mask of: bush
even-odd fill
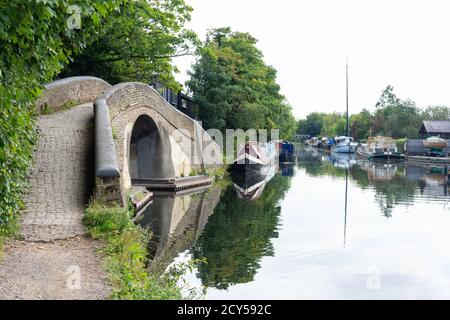
[[[118,206],[109,207],[93,202],[87,209],[83,220],[89,231],[90,235],[97,239],[101,239],[107,243],[103,251],[107,257],[106,266],[113,289],[111,299],[144,300],[171,300],[183,298],[182,291],[178,284],[187,269],[192,270],[192,266],[200,261],[196,260],[186,264],[176,264],[166,272],[161,273],[147,271],[148,259],[148,246],[150,238],[150,231],[134,224],[130,219],[133,215],[131,208],[123,208]],[[191,297],[197,297],[197,291],[191,291]]]
[[[398,151],[402,153],[405,152],[405,148],[406,138],[400,138],[402,139],[397,139],[395,140]]]
[[[16,213],[20,210],[23,204],[21,197],[24,190],[27,170],[31,166],[33,148],[36,140],[34,103],[41,93],[41,85],[52,80],[60,71],[71,56],[83,48],[96,37],[97,31],[101,26],[101,20],[117,8],[123,0],[114,0],[106,2],[99,0],[82,0],[75,2],[80,14],[81,30],[68,28],[68,19],[71,17],[69,7],[72,1],[58,0],[51,1],[18,0],[8,2],[0,1],[0,150],[0,236],[9,233],[14,222]]]

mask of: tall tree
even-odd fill
[[[429,106],[425,108],[426,109],[422,111],[422,118],[425,120],[450,120],[450,109],[446,106],[438,105],[434,105],[436,106]]]
[[[353,115],[351,115],[350,120],[351,133],[354,138],[359,139],[366,139],[371,133],[371,126],[372,116],[370,112],[366,109],[364,108],[362,111],[357,114]]]
[[[280,88],[276,81],[276,70],[264,63],[262,53],[256,46],[257,40],[248,33],[234,32],[229,28],[221,28],[212,30],[208,33],[206,41],[198,50],[198,58],[190,75],[190,79],[187,84],[199,106],[198,115],[206,128],[216,128],[222,130],[226,128],[234,129],[239,128],[244,129],[253,128],[258,129],[265,128],[269,129],[278,128],[282,137],[290,137],[295,133],[296,125],[290,106],[279,92]]]
[[[323,129],[324,125],[324,119],[326,115],[325,113],[314,112],[309,114],[308,114],[305,120],[301,120],[298,122],[299,128],[298,127],[298,132],[302,134],[307,134],[311,136],[316,136],[320,135]]]
[[[173,73],[177,71],[171,62],[171,58],[192,54],[197,43],[197,38],[194,32],[184,28],[184,24],[189,21],[192,8],[185,4],[184,0],[136,0],[123,3],[120,9],[116,11],[106,22],[102,31],[97,40],[88,45],[85,50],[76,56],[63,72],[63,76],[78,75],[91,75],[99,77],[111,83],[131,81],[151,82],[157,76],[158,80],[173,88],[180,86],[174,80]]]
[[[376,125],[375,132],[391,136],[397,138],[405,138],[403,137],[413,138],[417,135],[421,120],[420,111],[412,100],[401,100],[393,93],[393,87],[389,85],[383,92],[378,101],[376,107],[374,126]]]

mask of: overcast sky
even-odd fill
[[[216,27],[229,26],[236,30],[250,33],[259,40],[258,47],[262,50],[266,63],[278,69],[278,81],[282,92],[293,107],[295,117],[300,118],[314,111],[345,111],[345,57],[349,58],[350,86],[350,113],[355,113],[366,107],[372,110],[383,89],[389,84],[393,85],[398,97],[411,98],[421,107],[433,104],[450,105],[450,2],[443,0],[283,0],[186,0],[194,9],[192,20],[187,27],[193,29],[203,40],[208,29]],[[174,61],[182,71],[177,80],[186,81],[186,71],[194,60],[190,58],[179,58]]]

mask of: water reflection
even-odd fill
[[[434,167],[407,165],[405,163],[395,164],[387,164],[371,162],[366,160],[358,160],[353,156],[333,154],[326,154],[314,148],[305,148],[299,152],[298,166],[305,169],[307,174],[314,176],[324,176],[341,177],[345,180],[348,173],[350,179],[363,189],[371,189],[375,191],[375,200],[384,216],[391,217],[394,209],[396,205],[403,205],[410,206],[416,201],[420,201],[425,198],[432,199],[440,199],[448,197],[448,184],[442,168]]]
[[[278,237],[279,216],[281,211],[279,202],[284,196],[290,185],[290,178],[277,173],[266,184],[260,196],[251,200],[236,196],[234,186],[226,189],[222,198],[214,213],[210,218],[202,234],[191,249],[194,258],[207,258],[207,264],[198,265],[198,276],[204,286],[225,289],[235,284],[252,282],[260,267],[260,261],[262,257],[275,255],[271,240]]]
[[[206,258],[207,264],[198,264],[188,279],[194,284],[208,287],[206,298],[242,299],[307,298],[450,298],[450,254],[448,250],[450,217],[448,209],[449,195],[447,179],[442,169],[398,164],[385,165],[358,160],[351,156],[326,154],[314,149],[297,148],[297,159],[294,165],[283,167],[269,179],[260,177],[246,183],[236,177],[228,187],[190,195],[156,196],[147,213],[142,216],[142,223],[153,227],[156,232],[152,247],[154,259],[166,266],[175,257]],[[374,274],[381,277],[380,287],[374,287],[368,282]]]
[[[150,248],[151,267],[156,268],[160,271],[164,270],[173,260],[180,253],[188,249],[201,233],[214,209],[220,200],[222,189],[215,186],[208,189],[203,189],[192,192],[178,194],[156,193],[154,195],[153,201],[144,211],[138,219],[139,224],[146,227],[150,227],[152,231],[152,238],[149,244]]]

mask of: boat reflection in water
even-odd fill
[[[233,185],[236,191],[238,198],[253,200],[259,198],[262,194],[267,182],[271,180],[275,175],[278,171],[279,166],[271,166],[265,174],[249,173],[243,174],[239,172],[232,172],[232,179]]]
[[[328,155],[328,160],[332,162],[335,167],[343,169],[348,169],[352,167],[357,164],[357,162],[356,157],[354,153],[337,153],[333,152]]]
[[[396,206],[403,206],[407,207],[416,202],[427,202],[432,201],[443,202],[446,207],[449,200],[449,186],[443,168],[412,165],[404,162],[398,163],[375,162],[361,159],[356,160],[352,157],[349,158],[347,154],[341,156],[332,153],[328,156],[314,148],[306,148],[297,152],[298,157],[297,162],[298,166],[305,169],[307,174],[314,177],[323,176],[332,176],[345,179],[348,169],[348,179],[356,184],[360,188],[373,190],[375,193],[375,201],[378,205],[383,215],[390,218]]]
[[[359,168],[367,172],[367,176],[370,181],[389,181],[395,176],[397,171],[398,165],[389,163],[382,163],[372,162],[367,160],[363,160],[358,162]]]
[[[202,231],[214,209],[220,200],[222,189],[218,187],[214,186],[199,189],[185,193],[162,193],[155,192],[152,203],[148,205],[140,216],[136,220],[141,226],[148,227],[152,230],[152,237],[149,244],[150,258],[152,262],[149,267],[162,273],[172,261],[181,253],[190,248],[194,241],[198,238]]]

